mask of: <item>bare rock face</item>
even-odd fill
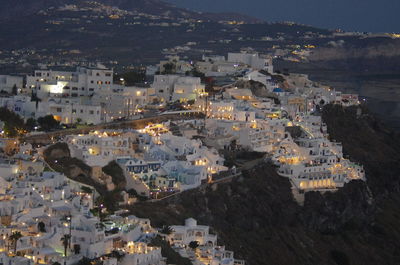
[[[70,152],[67,144],[62,143],[58,143],[46,149],[44,153],[45,157],[46,158],[50,158],[54,160],[61,159],[66,157],[70,157]]]
[[[69,169],[69,176],[73,179],[75,179],[79,177],[92,177],[89,174],[91,173],[84,170],[76,165],[71,165]]]
[[[249,81],[239,80],[241,81],[237,81],[235,85],[236,86],[239,88],[246,89],[250,89],[255,96],[260,97],[266,97],[270,96],[270,95],[263,84],[259,82],[251,80]]]
[[[322,194],[318,192],[308,192],[305,196],[305,202],[302,214],[302,220],[305,226],[311,229],[327,234],[334,234],[349,228],[357,228],[361,229],[373,223],[373,215],[375,212],[375,204],[372,195],[368,189],[367,185],[362,181],[353,181],[334,194],[330,193]]]

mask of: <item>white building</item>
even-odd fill
[[[197,77],[179,77],[176,81],[174,85],[174,88],[172,96],[172,101],[175,101],[186,102],[191,100],[195,100],[200,97],[204,95],[205,95],[205,86],[201,83],[201,79]]]
[[[46,70],[36,70],[33,75],[27,77],[27,87],[33,91],[38,97],[42,99],[50,96],[71,97],[75,97],[90,96],[97,92],[111,89],[113,82],[113,70],[102,68],[104,67],[94,68],[88,68],[78,67],[75,72]]]
[[[174,90],[174,85],[179,77],[178,75],[155,75],[154,77],[154,81],[152,85],[155,91],[156,96],[162,101],[165,102],[169,102],[172,98],[172,94]]]
[[[255,70],[265,70],[272,74],[273,72],[272,58],[268,57],[263,58],[257,54],[243,53],[228,53],[228,62],[242,63],[248,65]]]
[[[273,160],[279,167],[278,173],[283,176],[288,177],[296,188],[303,191],[314,190],[334,190],[343,186],[346,183],[358,179],[365,180],[365,173],[363,167],[351,162],[343,157],[343,153],[341,144],[329,141],[325,132],[326,127],[322,123],[320,117],[309,115],[294,123],[301,128],[302,135],[295,139],[287,134],[285,139],[280,143],[278,148],[274,151]]]
[[[142,110],[144,106],[148,103],[151,97],[152,93],[150,88],[130,87],[126,87],[114,85],[113,90],[109,91],[100,91],[92,97],[92,104],[102,106],[102,117],[105,122],[110,121],[117,119],[124,118],[131,119],[129,118],[137,117]]]
[[[225,101],[219,100],[221,101],[214,101],[210,102],[207,111],[207,116],[212,119],[221,119],[226,120],[239,121],[250,122],[255,120],[256,111],[246,107],[245,108],[246,104],[242,104],[243,102],[235,100],[223,100]]]
[[[49,99],[49,102],[42,102],[43,111],[48,115],[53,115],[54,119],[61,122],[61,123],[68,124],[80,122],[90,124],[98,124],[102,122],[102,110],[101,106],[97,105],[78,104],[71,102],[72,103],[67,103],[53,99]]]
[[[209,234],[209,226],[197,225],[197,221],[193,218],[189,218],[185,220],[185,226],[175,225],[170,227],[174,232],[169,236],[169,240],[171,244],[180,244],[189,245],[189,243],[193,241],[197,241],[201,245],[205,245],[207,244],[212,246],[216,246],[217,242],[217,236],[215,235]]]
[[[0,255],[0,264],[9,265],[33,265],[35,262],[33,260],[23,257],[17,256],[13,256],[9,255],[5,252],[1,252]]]
[[[192,218],[185,219],[185,225],[181,226],[175,225],[170,227],[174,232],[168,236],[168,240],[175,250],[182,256],[194,260],[193,264],[209,264],[216,265],[220,264],[235,265],[243,265],[246,263],[242,260],[234,259],[234,253],[231,251],[227,251],[224,246],[217,246],[217,236],[209,233],[209,226],[198,225],[196,220]],[[189,247],[192,243],[197,242],[198,246],[195,251]],[[194,252],[198,254],[196,256]]]
[[[91,133],[83,135],[74,135],[67,137],[66,141],[67,141],[73,157],[77,157],[84,160],[89,166],[105,166],[111,161],[121,156],[130,156],[134,155],[137,144],[137,134],[131,132],[103,131],[96,131]]]
[[[22,89],[23,83],[23,77],[6,75],[0,75],[0,91],[4,91],[8,93],[12,93],[12,90],[14,86],[19,90]]]

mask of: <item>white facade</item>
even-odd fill
[[[185,101],[194,100],[205,93],[205,86],[201,82],[200,78],[184,76],[182,77],[175,75],[156,75],[154,78],[154,82],[151,88],[154,88],[156,96],[163,102],[178,101]]]
[[[92,98],[92,103],[96,105],[102,106],[102,117],[105,122],[111,121],[117,119],[125,118],[129,119],[130,118],[135,117],[141,112],[143,108],[148,102],[150,98],[150,89],[146,88],[134,87],[129,87],[117,86],[115,85],[113,91],[101,91],[95,94]]]
[[[174,88],[175,83],[179,77],[178,75],[155,75],[154,77],[154,81],[152,85],[158,98],[162,101],[169,102],[171,99]]]
[[[78,121],[82,123],[93,124],[98,124],[102,122],[101,107],[99,106],[88,105],[76,104],[72,103],[68,104],[58,103],[50,100],[47,104],[47,110],[45,111],[48,115],[52,115],[58,121],[65,124],[77,123]],[[46,103],[42,103],[43,105]]]
[[[0,75],[0,91],[4,91],[8,93],[12,93],[12,90],[15,85],[19,91],[20,88],[21,89],[22,89],[23,83],[23,78],[18,76],[2,75]]]
[[[113,70],[98,68],[88,68],[78,67],[75,72],[46,70],[36,70],[33,75],[27,77],[27,87],[33,91],[38,97],[42,99],[50,96],[71,97],[76,97],[89,96],[99,91],[110,90],[113,83]]]
[[[174,88],[172,96],[172,101],[179,101],[184,102],[192,100],[196,100],[200,96],[204,95],[205,91],[205,86],[201,83],[201,79],[197,77],[179,77],[174,85]]]
[[[231,62],[242,63],[250,66],[255,70],[265,70],[272,74],[273,72],[272,58],[268,57],[262,58],[257,54],[241,53],[228,53],[228,61]]]
[[[228,100],[222,101],[214,101],[210,102],[207,112],[207,116],[212,119],[220,119],[225,120],[240,121],[249,122],[254,121],[256,117],[255,118],[256,113],[254,110],[248,109],[238,106],[238,102],[233,100],[229,101]]]
[[[191,258],[194,264],[205,264],[218,265],[222,264],[231,265],[243,265],[246,263],[242,260],[238,260],[234,259],[234,253],[231,251],[227,251],[224,246],[217,246],[217,236],[209,233],[209,226],[198,225],[196,220],[192,218],[185,219],[185,225],[181,226],[175,225],[171,227],[173,233],[168,236],[168,240],[175,250],[182,256]],[[198,255],[194,255],[194,250],[191,249],[189,245],[194,243],[192,242],[197,242],[198,246],[196,249]]]
[[[111,161],[121,156],[130,156],[135,154],[135,145],[138,141],[136,139],[137,135],[133,133],[117,133],[115,134],[111,131],[96,132],[84,135],[77,135],[69,136],[66,140],[70,148],[73,157],[77,157],[84,160],[89,166],[105,166]]]
[[[30,259],[24,257],[14,256],[10,256],[6,254],[8,253],[3,252],[1,253],[0,254],[0,264],[9,265],[33,265],[34,263],[34,261]]]
[[[215,235],[209,234],[209,226],[197,225],[197,220],[190,218],[185,220],[185,226],[180,226],[176,225],[170,227],[174,231],[169,238],[170,244],[180,244],[189,245],[189,243],[193,241],[197,241],[201,245],[209,244],[210,245],[215,246],[217,242],[217,236]]]
[[[326,128],[321,121],[321,117],[317,116],[306,115],[298,119],[294,124],[300,127],[303,135],[298,138],[293,140],[289,135],[280,143],[273,156],[273,160],[279,167],[278,173],[283,176],[288,177],[296,188],[300,190],[334,190],[341,187],[346,183],[352,180],[358,179],[365,180],[365,173],[363,167],[351,162],[343,157],[342,146],[338,143],[332,142],[327,139]]]

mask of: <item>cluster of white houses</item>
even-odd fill
[[[133,189],[141,195],[148,197],[154,193],[163,191],[168,192],[182,191],[200,186],[202,182],[206,182],[211,179],[212,175],[228,169],[224,164],[224,158],[220,156],[216,149],[207,147],[198,139],[192,139],[182,136],[173,135],[169,130],[169,124],[157,124],[147,126],[142,130],[97,131],[84,135],[71,135],[66,138],[72,156],[81,159],[94,169],[93,172],[99,171],[103,167],[112,161],[116,161],[124,171],[128,189]],[[180,126],[191,125],[192,122],[181,121]]]
[[[304,190],[319,188],[335,188],[354,178],[364,179],[362,168],[344,159],[339,145],[329,141],[326,133],[319,133],[323,126],[319,116],[313,115],[323,106],[330,103],[347,106],[359,104],[358,95],[344,94],[331,88],[310,81],[306,75],[298,74],[279,75],[278,81],[273,73],[272,58],[254,53],[228,53],[227,59],[223,56],[204,56],[202,61],[196,62],[181,61],[177,56],[161,62],[158,69],[162,73],[173,68],[176,74],[155,75],[153,83],[148,87],[127,87],[113,83],[113,71],[101,66],[93,68],[78,68],[73,72],[46,70],[36,70],[33,75],[26,77],[26,87],[18,90],[18,95],[0,97],[0,106],[4,106],[26,118],[50,115],[65,124],[80,122],[96,124],[122,118],[132,118],[148,107],[165,107],[166,103],[180,101],[186,108],[205,113],[206,119],[202,122],[198,120],[179,137],[168,132],[168,124],[151,126],[141,131],[110,132],[106,131],[68,137],[67,141],[74,156],[82,159],[93,168],[100,168],[115,159],[127,172],[128,186],[147,196],[155,189],[176,191],[196,187],[216,173],[226,170],[217,150],[238,147],[260,152],[265,152],[280,166],[279,174],[290,177],[295,187]],[[233,83],[220,87],[220,92],[209,96],[199,78],[183,74],[194,69],[210,77],[239,76],[242,82],[251,81],[263,85],[261,95],[248,88],[239,88]],[[21,86],[21,79],[1,75],[1,85],[5,91],[11,92],[13,85]],[[298,127],[304,134],[294,140],[287,132],[287,127]],[[192,138],[199,135],[206,138],[202,140]],[[287,151],[290,144],[295,151]],[[304,155],[311,147],[315,149]]]
[[[116,189],[112,177],[105,174],[102,168],[114,160],[121,168],[126,182],[126,190],[135,190],[137,195],[158,199],[162,196],[198,187],[204,183],[212,181],[215,174],[234,169],[226,167],[222,151],[242,149],[264,153],[277,167],[278,174],[289,179],[295,191],[333,191],[354,179],[365,179],[364,168],[344,158],[341,144],[329,140],[326,127],[318,113],[325,104],[356,105],[360,103],[357,95],[344,94],[311,81],[304,74],[273,75],[272,58],[252,53],[229,53],[227,59],[223,56],[204,56],[202,61],[192,63],[173,57],[161,62],[158,69],[161,73],[174,70],[173,74],[154,75],[154,82],[147,87],[129,87],[113,84],[114,72],[101,66],[90,68],[78,68],[74,71],[38,70],[26,78],[26,86],[20,77],[0,76],[0,106],[8,108],[26,119],[50,115],[64,124],[77,123],[99,124],[122,118],[133,119],[145,109],[163,108],[172,102],[180,102],[185,111],[202,112],[205,118],[150,124],[141,129],[99,130],[84,134],[66,136],[61,140],[67,143],[72,157],[78,158],[91,167],[91,177],[110,191]],[[41,153],[28,144],[21,145],[14,139],[0,138],[0,178],[0,264],[19,265],[64,263],[72,265],[84,257],[111,265],[137,265],[166,264],[159,247],[149,246],[150,239],[157,235],[163,236],[181,256],[190,258],[194,264],[231,265],[243,265],[244,261],[234,259],[233,253],[218,245],[216,235],[209,234],[209,227],[198,225],[194,219],[187,219],[184,226],[173,226],[171,234],[165,235],[152,228],[149,220],[130,216],[110,215],[105,221],[99,218],[104,209],[94,203],[97,195],[92,188],[66,178],[63,174],[54,172],[42,160]],[[184,74],[192,69],[221,81],[213,95],[208,95],[200,78]],[[123,204],[135,203],[133,198],[123,191]],[[122,259],[112,258],[114,251],[124,254]],[[240,88],[239,83],[257,84],[256,88],[249,86]],[[0,137],[2,137],[4,123],[0,123]],[[226,82],[230,77],[239,82]],[[71,239],[64,245],[66,236]]]
[[[116,215],[110,217],[108,223],[113,222],[113,227],[107,227],[107,222],[103,222],[96,216],[92,214],[96,194],[84,192],[82,188],[84,185],[70,180],[60,173],[45,170],[45,164],[38,159],[31,160],[30,156],[27,160],[21,159],[17,161],[0,161],[0,180],[1,184],[0,195],[0,244],[1,254],[0,258],[4,264],[48,264],[59,263],[74,264],[84,257],[92,259],[99,258],[117,249],[121,249],[126,254],[122,264],[165,264],[160,248],[148,247],[144,240],[153,230],[148,219],[142,219],[131,216],[122,218]],[[63,242],[63,238],[67,235],[70,239],[66,247]],[[111,264],[118,264],[116,260],[110,260]],[[13,239],[14,234],[18,234],[17,238]],[[112,230],[114,226],[119,228]]]
[[[244,263],[233,258],[233,252],[228,251],[222,246],[218,246],[216,236],[208,234],[209,228],[205,226],[197,226],[193,219],[188,219],[185,227],[173,226],[171,235],[162,234],[152,227],[149,219],[138,218],[132,215],[123,217],[118,214],[110,215],[104,219],[100,219],[97,213],[102,214],[103,210],[102,205],[96,207],[95,202],[98,195],[93,188],[71,180],[60,173],[49,170],[44,162],[40,160],[38,155],[28,156],[23,153],[19,153],[20,159],[6,160],[0,160],[0,261],[4,264],[31,265],[36,264],[75,264],[84,257],[95,262],[99,260],[106,264],[115,265],[166,265],[166,260],[161,253],[161,248],[149,245],[151,239],[158,235],[164,237],[177,247],[177,243],[185,244],[188,253],[193,254],[192,261],[203,260],[208,262],[200,264],[224,264],[235,265]],[[199,246],[196,254],[188,248],[191,241],[198,241]],[[116,250],[123,259],[118,259],[112,255]],[[23,151],[32,151],[32,147],[23,149]],[[181,252],[184,247],[179,245]]]
[[[187,76],[185,72],[195,69],[199,72],[211,77],[235,76],[241,74],[244,80],[251,80],[259,82],[266,86],[268,91],[286,95],[285,99],[291,102],[295,101],[300,104],[300,99],[293,99],[293,94],[286,92],[279,88],[272,78],[273,68],[271,57],[250,53],[229,53],[226,60],[224,56],[204,56],[203,60],[195,63],[182,61],[174,57],[160,63],[159,69],[162,74],[166,64],[173,64],[176,74],[154,75],[154,82],[146,87],[131,87],[115,84],[113,80],[114,76],[113,70],[100,65],[93,67],[79,67],[74,71],[62,71],[45,69],[35,70],[33,74],[25,77],[27,83],[23,85],[23,77],[0,75],[0,82],[0,106],[6,107],[25,118],[37,118],[47,115],[53,115],[55,119],[65,124],[80,123],[97,124],[123,118],[134,118],[146,107],[156,107],[169,102],[189,102],[206,97],[205,87],[200,78]],[[337,101],[343,104],[353,104],[359,97],[352,95],[342,95],[338,92],[319,87],[307,87],[313,83],[303,75],[291,75],[287,78],[289,84],[296,88],[298,93],[307,97],[311,96],[315,102],[323,100],[325,102]],[[235,96],[236,91],[227,89],[227,94]],[[243,100],[250,95],[242,95]],[[301,85],[308,89],[300,89]]]
[[[103,220],[93,214],[94,203],[96,194],[84,192],[81,184],[73,181],[59,173],[44,170],[45,164],[39,160],[21,159],[17,161],[0,161],[0,180],[1,184],[0,197],[0,261],[4,264],[32,265],[37,264],[53,264],[57,262],[61,264],[75,264],[84,257],[94,260],[100,260],[107,264],[137,265],[166,264],[166,260],[161,254],[161,248],[148,245],[149,241],[159,233],[156,229],[152,228],[148,219],[143,219],[132,216],[122,217],[118,215],[112,215]],[[226,264],[231,265],[244,264],[244,261],[234,259],[233,252],[225,250],[223,246],[217,246],[217,237],[208,233],[208,226],[198,226],[195,220],[189,218],[183,226],[172,226],[172,233],[168,235],[160,234],[167,239],[183,257],[190,257],[192,261],[201,264]],[[108,256],[115,251],[119,252],[123,259],[118,259]],[[199,242],[196,250],[189,247],[191,241]],[[69,240],[65,246],[63,239],[69,235]],[[16,239],[12,239],[15,234],[19,235]]]

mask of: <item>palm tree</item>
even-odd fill
[[[45,233],[46,231],[45,227],[45,223],[41,221],[41,222],[38,223],[38,230],[41,232]]]
[[[169,235],[173,233],[175,231],[170,227],[172,226],[164,225],[161,230],[160,232],[166,235]]]
[[[64,247],[64,256],[67,257],[67,251],[69,244],[69,243],[71,236],[67,234],[65,234],[61,239],[61,241]]]
[[[20,231],[17,231],[13,232],[9,238],[13,243],[14,249],[14,253],[16,256],[17,248],[17,243],[19,239],[23,237]]]
[[[198,246],[199,248],[199,242],[197,241],[191,241],[188,246],[193,250],[195,250]]]

